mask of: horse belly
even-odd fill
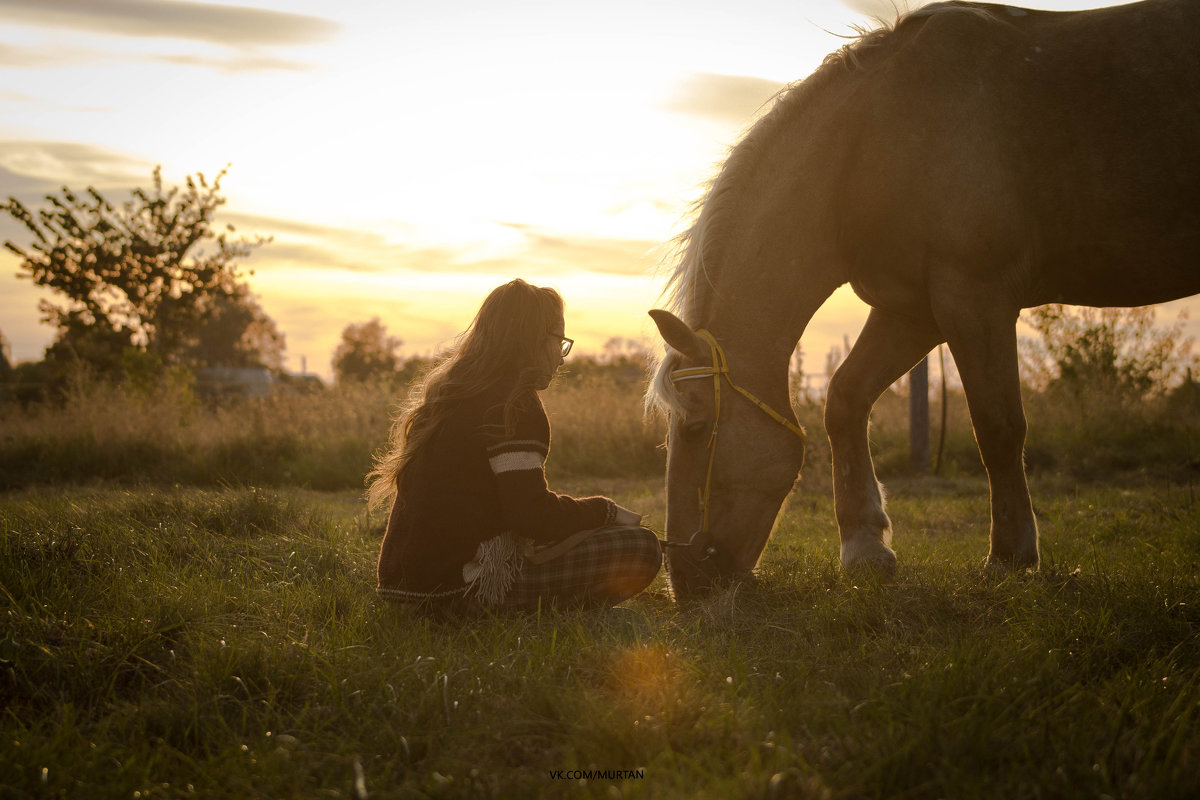
[[[1029,296],[1022,305],[1030,306],[1051,302],[1095,306],[1133,306],[1155,304],[1200,293],[1200,220],[1187,232],[1179,231],[1172,233],[1152,221],[1128,220],[1119,230],[1110,233],[1090,232],[1091,240],[1069,239],[1069,246],[1051,246],[1033,271]]]

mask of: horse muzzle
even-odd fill
[[[734,569],[720,545],[710,534],[698,529],[687,541],[662,541],[668,575],[677,599],[684,599],[706,595],[720,584],[749,575],[751,571]]]

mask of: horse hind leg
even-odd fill
[[[841,539],[841,563],[844,569],[867,568],[890,574],[895,569],[896,557],[891,547],[892,526],[884,508],[884,494],[875,473],[869,449],[868,428],[870,411],[878,397],[941,341],[941,336],[931,321],[916,321],[877,310],[872,310],[854,346],[830,381],[827,392],[825,422],[832,453],[836,515]]]
[[[1027,428],[1021,397],[1015,325],[1018,311],[999,308],[993,298],[977,295],[973,298],[963,298],[937,315],[963,383],[977,443],[988,475],[991,500],[991,527],[988,565],[998,567],[1037,567],[1039,562],[1038,529],[1030,497],[1024,466],[1024,444]]]

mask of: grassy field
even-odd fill
[[[826,494],[795,494],[764,557],[759,578],[698,603],[674,605],[661,579],[650,592],[610,612],[507,616],[456,624],[421,619],[380,603],[372,593],[379,521],[365,516],[356,494],[243,488],[99,487],[8,492],[0,503],[0,594],[1,797],[714,797],[1193,797],[1200,793],[1200,606],[1200,509],[1189,487],[1151,482],[1117,488],[1050,481],[1036,485],[1047,561],[1038,575],[984,573],[986,491],[980,480],[968,478],[893,481],[892,504],[903,568],[889,584],[852,580],[838,573],[832,505]],[[662,524],[662,492],[649,481],[568,483],[563,489],[604,491]]]
[[[731,587],[702,602],[675,604],[662,576],[647,593],[608,613],[537,613],[450,623],[417,617],[376,600],[372,587],[383,518],[365,514],[361,478],[386,433],[391,397],[370,387],[207,409],[177,387],[150,396],[91,386],[56,408],[0,411],[0,798],[290,797],[1017,798],[1183,798],[1200,796],[1200,518],[1192,453],[1197,415],[1121,411],[1123,421],[1032,401],[1030,457],[1046,562],[1038,574],[993,575],[985,570],[987,491],[960,398],[951,406],[943,478],[907,474],[903,398],[888,395],[874,414],[873,447],[889,488],[901,567],[894,581],[878,582],[841,575],[819,405],[800,404],[813,439],[805,479],[786,507],[755,581]],[[556,431],[550,482],[562,492],[607,494],[663,525],[661,426],[641,424],[636,384],[610,386],[566,381],[545,397]]]

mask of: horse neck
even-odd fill
[[[757,235],[728,240],[719,251],[721,260],[699,305],[702,312],[695,315],[699,327],[707,327],[725,347],[732,371],[740,378],[758,383],[760,389],[786,393],[788,365],[795,348],[812,317],[839,285],[846,282],[838,263],[816,225],[811,234],[797,237],[797,229],[782,218],[764,226],[760,218],[756,225],[733,229],[763,231]]]
[[[754,149],[741,160],[725,194],[718,198],[706,236],[705,259],[712,267],[709,301],[714,325],[727,321],[747,329],[758,327],[759,344],[778,338],[787,341],[789,353],[818,309],[848,277],[837,249],[831,199],[837,195],[837,174],[828,154],[816,148],[810,121],[795,114],[749,145]]]
[[[796,90],[759,123],[735,149],[710,193],[691,247],[706,268],[695,272],[701,293],[688,320],[695,327],[707,327],[727,345],[732,368],[739,372],[754,371],[773,384],[786,384],[786,363],[815,312],[849,276],[836,244],[835,197],[847,152],[829,150],[829,127],[839,104],[860,78],[845,70],[827,70],[818,80]]]
[[[788,369],[791,357],[807,322],[833,288],[818,298],[795,295],[784,281],[778,291],[751,294],[744,285],[734,285],[723,290],[720,281],[708,293],[705,312],[697,317],[701,321],[697,326],[711,331],[724,350],[732,378],[760,396],[775,407],[788,407]]]

